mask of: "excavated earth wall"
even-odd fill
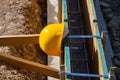
[[[9,35],[13,35],[28,34],[32,34],[39,33],[42,28],[46,23],[45,21],[46,13],[45,14],[46,6],[46,0],[0,0],[0,36]],[[34,45],[30,44],[31,45],[27,45],[11,46],[1,46],[0,49],[0,53],[13,55],[14,56],[21,57],[21,58],[36,62],[44,64],[46,64],[46,55],[41,52],[43,51],[40,50],[38,45]],[[4,61],[0,61],[0,80],[42,80],[46,77],[37,73],[28,71],[24,69],[19,68],[6,63]]]

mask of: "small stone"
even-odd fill
[[[120,41],[116,41],[112,44],[113,46],[114,47],[119,47],[120,45]]]
[[[16,4],[19,4],[20,2],[21,1],[16,1]]]
[[[119,49],[115,48],[114,50],[113,48],[114,54],[118,54],[120,51]]]
[[[118,59],[120,59],[120,53],[118,53],[114,55],[117,56]]]
[[[115,72],[117,75],[120,74],[120,69],[118,68]]]
[[[4,65],[0,66],[0,72],[7,69],[8,68]]]
[[[120,40],[120,38],[116,37],[115,36],[115,40]]]
[[[117,17],[113,17],[109,23],[111,26],[115,27],[119,27],[120,26],[119,23],[120,22],[118,18]]]
[[[111,13],[107,15],[108,18],[112,18],[114,15]]]
[[[21,10],[17,10],[17,12],[21,14],[23,12]]]
[[[119,61],[116,57],[113,62],[114,62],[114,65],[120,67],[120,59]]]
[[[108,13],[112,13],[112,12],[111,8],[106,8],[108,9],[103,9],[104,12]]]
[[[30,2],[27,3],[29,4],[27,5],[32,6],[32,3]]]
[[[22,20],[25,18],[23,15],[17,15],[18,18]]]
[[[100,0],[100,5],[104,7],[109,7],[109,4],[105,2],[101,1]]]
[[[117,30],[113,30],[112,34],[115,38],[117,36],[116,31]]]
[[[17,73],[17,71],[16,70],[13,70],[12,69],[11,74],[16,75]]]

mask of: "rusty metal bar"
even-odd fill
[[[32,34],[28,35],[16,35],[4,36],[0,36],[0,46],[10,46],[13,45],[11,46],[16,45],[20,45],[33,44],[38,44],[39,42],[39,34]]]

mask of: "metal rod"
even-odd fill
[[[78,38],[76,39],[83,38],[101,38],[101,36],[97,36],[85,35],[74,35],[70,36],[66,36],[69,38]]]
[[[66,72],[64,73],[68,76],[75,76],[88,77],[92,77],[96,78],[94,77],[98,78],[103,77],[108,79],[110,77],[108,75],[104,75],[94,74],[90,74],[78,73],[70,73]]]

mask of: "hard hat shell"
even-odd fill
[[[64,29],[64,24],[62,23],[60,24],[51,24],[47,26],[41,31],[39,39],[39,44],[42,50],[47,54],[53,56],[60,56],[61,52],[61,45]]]

